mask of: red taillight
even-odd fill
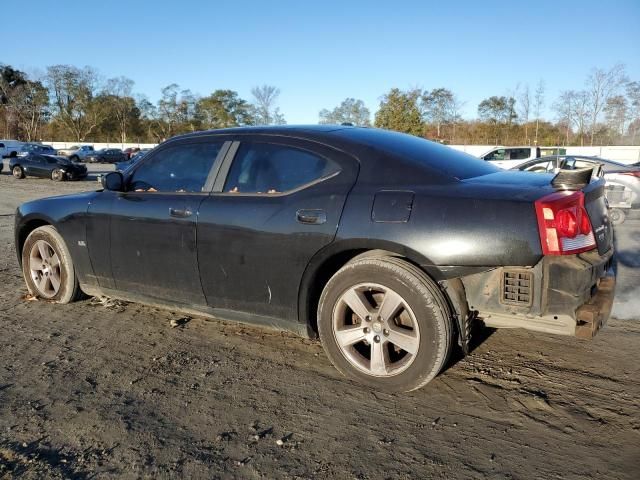
[[[535,206],[542,248],[544,255],[560,255],[581,253],[592,249],[596,246],[591,224],[588,214],[584,206],[584,194],[580,191],[561,191],[543,197],[535,202]]]

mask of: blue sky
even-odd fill
[[[616,1],[488,1],[330,1],[165,1],[111,0],[107,1],[33,0],[26,2],[3,2],[1,17],[20,27],[14,31],[5,31],[0,39],[0,61],[32,73],[58,63],[95,66],[105,77],[124,75],[135,80],[135,90],[156,101],[162,87],[174,82],[204,96],[219,88],[232,89],[249,100],[251,86],[269,83],[282,89],[279,105],[289,123],[317,123],[319,109],[332,108],[346,97],[361,98],[374,114],[381,95],[393,87],[450,88],[465,102],[464,115],[473,118],[479,102],[488,96],[509,94],[519,84],[529,83],[532,89],[541,77],[545,80],[548,107],[561,89],[581,89],[591,67],[608,68],[619,62],[626,64],[628,76],[640,81],[640,0]]]

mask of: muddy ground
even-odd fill
[[[640,466],[640,289],[640,220],[630,220],[618,231],[619,267],[619,300],[615,306],[616,317],[592,342],[520,331],[478,331],[476,346],[469,357],[453,362],[448,369],[425,388],[407,395],[380,394],[350,382],[332,368],[318,343],[284,333],[195,317],[175,328],[170,323],[183,317],[177,313],[136,305],[87,300],[64,306],[22,299],[26,292],[13,249],[13,212],[18,203],[32,198],[94,188],[92,181],[56,184],[44,179],[15,180],[4,169],[0,185],[0,478],[279,478],[360,479],[449,478],[592,479],[638,478]]]

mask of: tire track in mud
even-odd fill
[[[0,275],[5,289],[0,290],[0,339],[0,452],[29,478],[81,477],[89,471],[105,478],[174,476],[248,478],[379,478],[382,471],[389,478],[633,478],[640,465],[639,425],[640,371],[636,357],[640,324],[614,320],[591,342],[513,331],[500,331],[486,337],[469,357],[455,362],[423,390],[404,395],[390,395],[368,390],[340,376],[328,362],[319,344],[289,334],[197,318],[174,329],[169,324],[176,314],[131,303],[115,310],[86,301],[66,306],[23,301],[24,288],[13,250],[12,218],[0,217]],[[43,183],[20,196],[49,194],[52,187]],[[65,184],[63,192],[80,187],[76,184]],[[0,187],[12,181],[0,175]],[[292,434],[281,446],[275,442]]]

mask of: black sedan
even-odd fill
[[[110,148],[108,149],[103,149],[93,152],[89,154],[85,157],[84,161],[88,163],[115,163],[125,161],[128,159],[126,154],[119,149]]]
[[[9,167],[14,177],[20,179],[24,178],[28,176],[50,178],[55,181],[84,179],[87,175],[87,167],[71,161],[64,157],[49,155],[33,154],[29,154],[21,157],[15,157],[10,160]]]
[[[478,159],[420,138],[382,130],[343,126],[242,128],[193,133],[166,141],[125,172],[110,172],[102,178],[103,190],[33,201],[21,205],[15,215],[15,243],[26,284],[31,294],[58,303],[72,302],[81,292],[149,303],[201,315],[262,324],[320,338],[329,358],[342,373],[375,388],[399,392],[419,388],[441,372],[455,343],[468,349],[470,328],[477,321],[493,327],[517,327],[590,339],[609,317],[615,282],[611,268],[612,234],[604,198],[604,181],[579,170],[557,179],[552,175],[504,171]]]

